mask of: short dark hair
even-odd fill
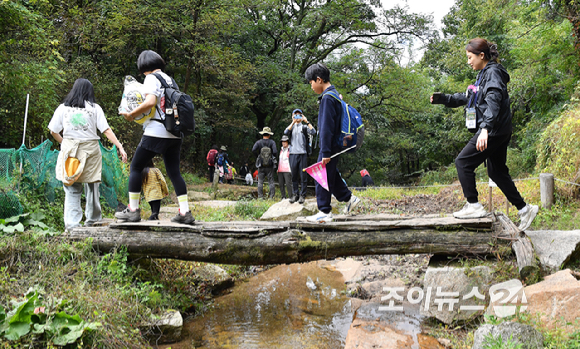
[[[474,38],[469,41],[466,47],[466,51],[470,52],[474,54],[478,55],[483,51],[485,59],[492,61],[497,61],[499,56],[497,49],[497,45],[491,43],[485,39],[479,38]]]
[[[165,70],[165,62],[159,54],[154,51],[150,50],[144,50],[139,56],[137,61],[137,65],[140,73],[144,73],[158,69]]]
[[[75,81],[71,90],[64,99],[62,103],[66,106],[73,107],[85,108],[85,102],[95,103],[94,89],[92,84],[88,79],[80,78]]]
[[[318,77],[322,79],[324,83],[325,82],[329,82],[330,80],[330,72],[329,70],[324,64],[320,63],[316,63],[307,68],[305,72],[305,79],[309,82],[314,80],[315,81]]]

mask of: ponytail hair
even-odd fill
[[[484,39],[480,38],[475,38],[470,40],[466,47],[466,51],[479,55],[482,51],[484,54],[484,58],[490,61],[494,61],[499,63],[499,54],[497,49],[497,45],[490,42]]]

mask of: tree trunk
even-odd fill
[[[82,240],[92,237],[95,249],[105,253],[116,247],[125,246],[132,257],[167,258],[227,264],[256,265],[292,263],[349,256],[384,254],[408,254],[423,253],[439,255],[492,255],[494,242],[491,218],[460,220],[451,217],[403,218],[395,216],[389,221],[387,215],[370,216],[348,217],[349,220],[323,224],[314,224],[303,221],[281,222],[204,222],[189,226],[166,222],[154,224],[148,222],[111,224],[107,227],[77,228],[64,237],[71,240]]]

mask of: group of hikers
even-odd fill
[[[470,85],[465,93],[448,94],[434,93],[430,98],[431,103],[453,108],[465,106],[466,127],[475,134],[455,159],[459,180],[467,202],[463,209],[453,214],[458,219],[483,217],[488,214],[478,200],[474,170],[486,161],[489,176],[518,210],[521,230],[527,230],[538,212],[538,206],[527,204],[521,196],[509,174],[506,164],[507,149],[512,133],[512,117],[507,87],[510,78],[504,67],[499,63],[497,46],[484,39],[474,38],[466,46],[467,63],[478,72],[475,85]],[[351,192],[338,169],[340,147],[336,140],[341,131],[340,124],[343,108],[341,101],[328,94],[340,95],[330,81],[330,71],[324,64],[316,63],[306,69],[304,77],[318,97],[319,108],[317,128],[310,123],[300,109],[293,110],[291,124],[284,130],[279,153],[270,128],[266,127],[260,132],[262,138],[255,143],[252,150],[257,159],[258,176],[258,196],[263,197],[263,181],[268,178],[270,198],[274,196],[274,169],[277,169],[282,196],[286,197],[286,189],[291,202],[303,203],[306,195],[307,174],[303,170],[307,165],[307,158],[311,148],[309,137],[318,132],[320,141],[317,162],[324,164],[326,168],[328,190],[316,182],[315,193],[319,213],[305,218],[309,221],[323,223],[333,221],[331,197],[346,203],[343,213],[347,214],[362,201]],[[108,125],[102,109],[95,102],[92,84],[87,79],[78,79],[64,101],[56,110],[48,128],[61,147],[56,170],[57,178],[63,181],[65,190],[64,218],[66,230],[79,226],[82,219],[81,192],[84,183],[86,197],[85,224],[90,225],[102,219],[98,189],[101,176],[101,159],[97,129],[116,145],[122,160],[127,162],[127,154]],[[124,211],[115,213],[116,218],[131,222],[141,221],[139,200],[145,177],[145,184],[162,182],[151,167],[151,161],[158,153],[162,156],[168,176],[174,186],[180,210],[170,221],[185,224],[193,224],[195,220],[189,207],[186,185],[179,168],[182,139],[167,131],[162,121],[166,117],[160,104],[164,91],[159,75],[170,85],[173,79],[164,73],[165,61],[155,51],[145,50],[138,56],[137,67],[144,76],[145,100],[133,110],[120,112],[128,122],[155,108],[155,115],[143,124],[143,135],[131,161],[128,192],[129,203]],[[71,157],[77,158],[81,172],[67,173]],[[160,189],[153,200],[146,199],[151,203],[168,193]],[[369,171],[363,170],[360,175],[365,178]],[[227,148],[223,147],[216,153],[225,153]],[[223,160],[229,162],[226,154]]]

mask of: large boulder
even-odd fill
[[[154,318],[146,324],[140,326],[141,333],[149,340],[158,344],[164,344],[177,342],[181,339],[181,335],[183,324],[183,319],[179,311],[168,311],[158,318]]]
[[[527,299],[525,296],[523,284],[519,279],[514,279],[491,286],[489,290],[490,298],[490,303],[485,314],[501,318],[515,315],[517,311],[521,312],[526,309]]]
[[[260,220],[286,221],[290,220],[294,220],[301,216],[306,216],[311,215],[316,213],[317,211],[316,201],[311,199],[307,200],[304,204],[300,204],[297,202],[290,204],[289,199],[285,199],[271,206],[260,218]]]
[[[546,277],[543,281],[524,288],[524,292],[527,300],[527,307],[526,311],[532,314],[539,314],[541,322],[547,327],[552,329],[557,328],[563,328],[570,333],[576,330],[576,321],[580,321],[580,308],[578,305],[580,302],[580,283],[568,268]]]
[[[433,317],[447,324],[464,321],[483,313],[486,301],[485,296],[487,293],[491,279],[492,271],[489,267],[483,266],[478,266],[471,268],[443,267],[436,268],[430,267],[426,271],[424,279],[423,296],[421,299],[421,315],[426,316]],[[419,295],[416,291],[414,297],[418,299]]]
[[[474,343],[471,349],[482,349],[487,348],[486,344],[492,344],[486,341],[490,339],[499,340],[499,336],[504,345],[510,341],[514,344],[521,344],[521,349],[543,349],[543,338],[542,334],[531,326],[514,322],[504,322],[498,325],[483,325],[477,329],[474,335]]]
[[[551,273],[558,271],[571,259],[580,255],[580,230],[566,231],[540,230],[538,231],[526,231],[526,235],[530,237],[535,251],[538,256],[543,269]]]

